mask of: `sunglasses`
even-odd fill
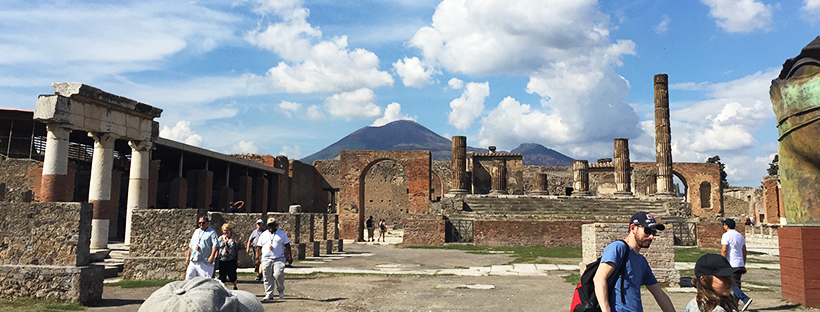
[[[642,227],[644,228],[644,233],[647,235],[657,235],[658,233],[658,231],[654,229],[646,227]]]
[[[209,222],[207,221],[203,222],[198,222],[198,225],[206,224]]]

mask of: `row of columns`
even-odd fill
[[[614,141],[614,158],[613,163],[616,188],[614,195],[624,197],[633,195],[631,188],[631,165],[628,146],[628,139],[624,138],[616,138]],[[589,185],[589,165],[587,160],[573,160],[573,189],[572,196],[590,196]]]

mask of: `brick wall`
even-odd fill
[[[445,241],[445,221],[440,219],[405,219],[403,222],[404,233],[403,238],[403,245],[411,246],[415,245],[420,246],[430,246],[443,245]]]
[[[656,278],[661,285],[665,287],[672,285],[678,285],[680,278],[679,272],[674,265],[674,257],[673,238],[671,234],[673,229],[671,225],[666,225],[665,233],[656,237],[649,248],[642,248],[640,252],[647,260]],[[584,268],[586,264],[596,260],[601,254],[603,250],[607,245],[616,240],[625,238],[628,234],[629,226],[623,223],[594,223],[582,225],[583,259],[579,265],[579,269]]]
[[[701,222],[696,225],[697,229],[697,244],[698,248],[704,248],[721,250],[721,238],[724,233],[723,224],[719,222]],[[736,224],[736,230],[745,237],[745,225],[739,221]]]
[[[780,227],[778,231],[780,254],[782,294],[783,299],[811,307],[820,307],[820,290],[817,286],[820,282],[820,276],[817,269],[820,257],[820,227],[808,227]]]
[[[582,222],[576,221],[530,221],[524,220],[520,221],[498,220],[476,220],[473,224],[473,232],[474,242],[476,246],[543,246],[547,247],[562,246],[581,246],[581,228]]]

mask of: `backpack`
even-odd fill
[[[595,288],[593,280],[601,261],[601,256],[595,261],[588,264],[576,288],[572,299],[570,312],[600,312],[601,310],[595,292]],[[621,279],[625,279],[625,269],[626,259],[622,260],[620,267],[613,273]],[[625,295],[623,281],[622,281],[620,290],[622,303],[625,303]],[[610,295],[614,286],[614,285],[610,285]],[[625,244],[627,243],[623,240],[618,240]]]

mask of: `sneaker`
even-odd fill
[[[267,296],[263,297],[262,301],[264,302],[265,301],[270,301],[274,299],[269,295],[265,295]]]
[[[237,286],[235,284],[233,287],[233,290],[238,290]]]
[[[261,273],[257,275],[255,279],[257,281],[262,281],[262,275]]]
[[[280,294],[279,292],[279,297],[280,299],[284,298],[284,294],[282,291]]]
[[[746,311],[750,305],[753,300],[752,298],[749,298],[744,304],[741,310],[739,311]]]

